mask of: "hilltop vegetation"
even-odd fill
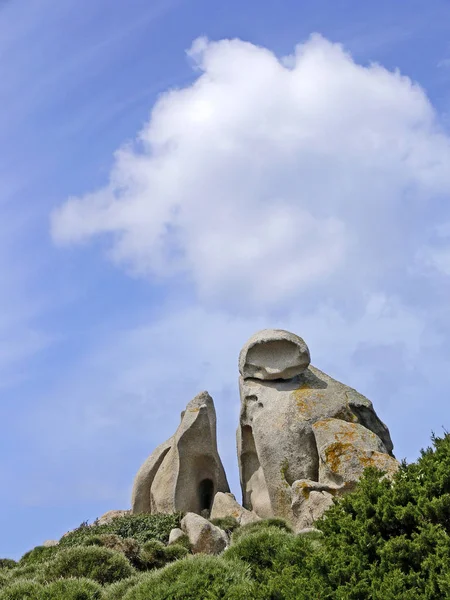
[[[315,526],[321,531],[295,536],[286,524],[276,518],[239,528],[232,520],[220,524],[231,535],[231,546],[220,556],[192,555],[185,539],[179,544],[167,545],[170,530],[179,525],[181,515],[147,515],[122,517],[107,525],[81,526],[53,547],[38,547],[27,553],[17,563],[7,559],[0,560],[0,600],[195,600],[206,599],[305,600],[318,599],[355,600],[441,600],[450,596],[450,435],[439,438],[433,437],[433,446],[422,452],[418,461],[409,465],[403,464],[392,482],[380,477],[380,471],[367,469],[355,492],[338,501]]]

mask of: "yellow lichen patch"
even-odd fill
[[[361,457],[361,462],[364,468],[369,467],[374,467],[389,474],[393,474],[397,471],[399,467],[399,463],[393,458],[387,454],[376,451],[373,451],[370,456],[365,456]]]
[[[186,409],[190,412],[196,413],[200,411],[200,407],[195,407],[197,408],[192,408]]]
[[[301,482],[300,486],[301,488],[301,492],[303,496],[306,500],[309,498],[310,494],[310,488],[306,482]]]
[[[353,451],[353,445],[350,443],[344,443],[339,441],[332,444],[326,448],[325,452],[326,462],[333,473],[339,473],[341,465],[341,461],[348,457],[344,456],[347,455]]]
[[[324,393],[310,387],[304,382],[300,387],[292,392],[292,396],[295,401],[301,415],[306,419],[310,419],[322,411],[320,411],[320,405],[324,403],[325,399]]]
[[[283,517],[287,516],[286,511],[287,507],[290,507],[291,503],[291,499],[290,488],[288,489],[278,489],[276,492],[274,511],[274,514],[279,515]]]

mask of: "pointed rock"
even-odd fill
[[[224,469],[217,450],[216,429],[216,415],[212,397],[206,392],[202,392],[190,401],[182,415],[181,422],[174,436],[156,449],[139,470],[134,483],[132,499],[132,512],[172,513],[176,511],[209,514],[215,494],[219,491],[228,492],[229,488]]]

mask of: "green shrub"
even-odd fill
[[[103,595],[103,600],[122,600],[126,593],[133,587],[139,583],[139,578],[137,575],[121,580],[105,587]]]
[[[44,546],[37,546],[23,555],[19,562],[21,566],[33,564],[41,564],[47,561],[55,556],[59,550],[58,546],[52,546],[48,547]]]
[[[210,522],[214,525],[220,528],[230,535],[233,531],[239,528],[239,523],[235,518],[231,516],[226,517],[211,519]]]
[[[45,571],[45,577],[49,580],[54,580],[60,578],[68,578],[72,577],[79,578],[85,577],[96,581],[101,584],[111,583],[130,576],[133,574],[134,570],[127,559],[122,554],[106,548],[93,546],[88,547],[78,546],[80,547],[68,548],[59,552],[52,562],[47,565]]]
[[[97,583],[89,579],[83,578],[77,579],[64,579],[55,581],[44,587],[42,591],[41,600],[100,600],[103,598],[102,591],[102,587]]]
[[[88,537],[83,540],[82,545],[87,546],[99,546],[108,548],[124,554],[126,557],[134,566],[138,566],[140,562],[139,556],[141,551],[141,546],[134,538],[123,538],[115,534],[101,534]]]
[[[197,555],[176,562],[150,575],[133,588],[125,595],[124,600],[198,600],[203,599],[214,600],[218,599],[235,600],[241,600],[246,598],[254,600],[258,598],[256,585],[249,578],[247,574],[248,569],[240,562],[225,561],[217,557],[202,555]]]
[[[224,560],[241,561],[250,566],[250,573],[255,580],[260,582],[265,580],[285,567],[303,560],[311,549],[308,542],[282,530],[272,527],[263,528],[245,536],[224,552],[223,556]]]
[[[167,563],[184,558],[189,554],[189,550],[183,546],[178,544],[173,544],[165,548],[165,555]]]
[[[122,538],[132,538],[141,544],[153,539],[167,543],[171,529],[179,527],[182,515],[178,513],[176,514],[148,514],[128,515],[114,519],[109,524],[87,526],[83,523],[79,528],[65,535],[60,541],[60,545],[64,547],[71,547],[79,545],[87,538],[103,534],[114,534]]]
[[[20,563],[17,567],[7,570],[6,573],[10,581],[21,580],[21,579],[28,580],[41,580],[42,576],[43,568],[46,563],[34,563],[22,565]]]
[[[43,586],[33,581],[22,580],[12,583],[11,585],[0,590],[0,600],[42,600],[42,596]]]
[[[17,566],[17,562],[15,560],[4,558],[5,559],[0,559],[0,570],[3,569],[9,569],[14,567]]]
[[[244,525],[235,530],[232,535],[232,543],[236,543],[239,539],[260,530],[273,529],[280,530],[285,532],[292,533],[292,529],[290,525],[283,519],[279,518],[271,518],[255,522]]]
[[[142,564],[142,568],[147,570],[160,568],[171,562],[185,557],[188,553],[187,549],[179,545],[166,546],[157,540],[152,540],[144,544],[140,557]]]

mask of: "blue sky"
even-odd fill
[[[391,432],[397,457],[413,460],[434,432],[450,427],[447,393],[450,383],[450,216],[448,206],[450,190],[450,5],[444,1],[249,1],[245,3],[198,0],[130,1],[12,0],[0,2],[0,398],[1,556],[19,557],[25,551],[111,509],[128,508],[134,473],[153,448],[173,433],[185,404],[204,388],[215,398],[219,425],[219,445],[233,491],[239,497],[234,435],[238,419],[237,355],[247,336],[264,327],[284,327],[302,335],[310,347],[313,364],[369,396]]]

